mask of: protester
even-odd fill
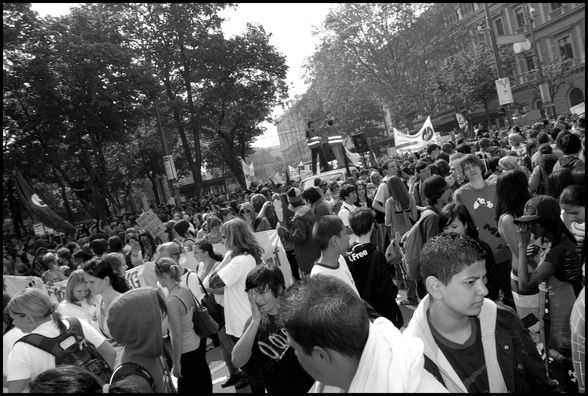
[[[98,298],[92,294],[86,282],[83,269],[79,269],[71,273],[68,279],[64,300],[58,305],[57,310],[64,316],[73,316],[86,321],[99,331],[99,326],[97,320]]]
[[[56,311],[56,306],[50,300],[47,294],[37,288],[27,288],[18,293],[11,299],[6,308],[15,325],[24,333],[40,334],[46,337],[56,337],[69,329],[70,323],[64,320],[60,313]],[[20,393],[26,388],[30,380],[44,371],[55,367],[55,356],[27,343],[17,341],[11,351],[7,363],[7,372],[8,390],[12,393]],[[110,367],[114,367],[116,352],[100,333],[85,321],[80,321],[83,332],[83,337],[94,346]]]
[[[459,165],[468,182],[455,191],[453,198],[454,202],[464,204],[478,227],[480,238],[491,246],[496,263],[497,282],[502,293],[502,302],[514,309],[514,304],[510,286],[510,264],[511,260],[510,253],[503,239],[498,231],[495,213],[496,197],[496,185],[487,183],[483,178],[482,174],[484,167],[483,162],[476,155],[470,154],[460,160]]]
[[[206,350],[206,345],[200,342],[200,338],[194,330],[194,325],[192,320],[193,310],[197,308],[193,294],[190,290],[180,284],[184,270],[173,259],[162,257],[155,262],[155,270],[159,283],[168,290],[166,304],[173,349],[173,375],[178,378],[178,393],[203,393],[208,394],[212,393],[212,382],[205,356]]]
[[[314,241],[320,249],[320,257],[315,261],[309,276],[325,275],[336,277],[346,283],[359,295],[352,275],[342,254],[346,253],[349,246],[349,236],[345,227],[341,219],[333,215],[326,215],[314,224],[312,231],[312,237]]]
[[[278,235],[286,241],[294,244],[294,251],[297,264],[303,276],[309,274],[314,262],[319,256],[320,252],[319,248],[312,238],[312,228],[315,223],[315,216],[311,208],[304,204],[302,194],[298,188],[293,187],[288,190],[287,197],[289,204],[295,212],[287,228],[278,224],[276,228]]]
[[[248,294],[252,315],[248,320],[242,337],[236,344],[232,353],[233,364],[238,367],[242,366],[250,360],[256,360],[258,365],[262,367],[262,375],[267,393],[306,393],[313,384],[312,378],[306,373],[297,360],[293,349],[289,348],[282,328],[278,322],[278,316],[279,312],[278,299],[286,289],[283,274],[277,266],[263,264],[255,267],[246,277],[246,290]]]
[[[555,383],[547,378],[543,364],[534,343],[513,310],[485,298],[489,290],[485,286],[485,251],[478,243],[466,236],[454,233],[443,233],[429,240],[422,249],[421,273],[426,285],[428,293],[419,304],[404,332],[405,336],[417,337],[425,343],[424,354],[431,364],[424,366],[452,393],[502,393],[509,392],[524,393],[553,391],[557,389]]]
[[[136,364],[149,373],[153,379],[156,392],[169,392],[170,388],[165,385],[164,364],[161,356],[163,352],[162,322],[167,310],[164,300],[158,293],[156,289],[147,287],[140,287],[119,296],[111,305],[108,311],[107,325],[112,335],[112,339],[120,345],[124,345],[120,360],[120,364],[132,363]],[[138,384],[143,383],[139,377]]]
[[[346,392],[353,393],[376,392],[428,392],[439,393],[447,391],[424,368],[422,342],[412,337],[403,336],[390,321],[384,318],[378,318],[372,323],[369,318],[366,307],[357,294],[346,282],[331,276],[318,275],[303,280],[288,290],[280,301],[280,319],[284,326],[289,344],[295,351],[300,364],[316,381],[312,388],[311,393]]]

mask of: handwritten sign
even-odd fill
[[[65,299],[68,280],[67,279],[62,281],[56,282],[50,285],[46,284],[45,287],[47,291],[52,302],[59,303]]]
[[[289,287],[293,282],[291,269],[286,254],[279,236],[276,230],[268,230],[254,233],[256,239],[258,243],[263,250],[262,260],[268,264],[273,264],[278,266],[283,273],[286,287]]]
[[[139,226],[147,231],[151,234],[154,239],[156,238],[165,232],[165,227],[162,222],[152,209],[150,209],[139,216],[136,221]]]
[[[3,275],[3,291],[7,293],[12,297],[13,296],[22,290],[29,287],[33,287],[41,289],[46,291],[44,283],[40,277],[32,276],[23,276],[7,275]]]

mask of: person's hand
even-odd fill
[[[529,244],[531,235],[528,224],[518,224],[517,227],[517,238],[519,245],[526,249]]]
[[[255,300],[255,293],[254,289],[250,289],[248,292],[248,296],[251,308],[252,316],[252,321],[260,322],[263,316],[256,301]]]
[[[178,363],[173,365],[172,372],[172,373],[177,379],[182,378],[181,369],[181,364],[179,361]]]

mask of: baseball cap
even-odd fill
[[[301,190],[295,187],[293,187],[288,190],[287,195],[287,199],[289,203],[298,203],[303,201]]]
[[[423,184],[423,188],[425,196],[429,198],[437,194],[437,193],[441,193],[450,187],[444,178],[438,175],[432,175],[425,180]]]
[[[513,220],[515,224],[531,222],[544,217],[551,217],[558,218],[560,215],[560,208],[556,199],[550,196],[544,195],[538,195],[540,196],[533,197],[527,201],[524,207],[523,215]]]

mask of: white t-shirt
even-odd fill
[[[346,283],[350,285],[355,292],[359,295],[359,293],[356,287],[351,273],[343,256],[339,256],[338,263],[338,268],[332,269],[333,268],[328,268],[316,262],[313,266],[311,270],[310,276],[322,275],[331,276],[335,277],[342,280]]]
[[[385,177],[378,187],[378,188],[375,195],[373,199],[373,201],[377,201],[381,203],[383,207],[384,206],[389,196],[388,186],[387,185],[386,180],[387,182],[387,177]]]
[[[8,359],[10,352],[12,349],[15,342],[23,336],[26,335],[19,328],[15,327],[3,335],[3,375],[6,376]],[[6,393],[9,389],[4,388]]]
[[[14,381],[32,378],[45,371],[56,367],[55,362],[55,357],[47,352],[23,342],[16,342],[8,358],[7,371],[7,381]],[[101,334],[85,321],[81,319],[80,323],[86,340],[92,344],[97,348],[106,340]],[[40,325],[31,332],[52,338],[56,337],[60,334],[59,330],[53,320],[51,320]],[[66,339],[64,347],[70,346],[74,339],[70,342]],[[64,321],[67,327],[69,328],[69,323]]]
[[[59,312],[64,316],[72,316],[81,319],[86,320],[90,324],[97,330],[99,330],[99,326],[97,320],[97,316],[96,312],[98,308],[99,299],[95,299],[95,305],[88,304],[86,300],[82,300],[81,307],[75,304],[69,302],[65,300],[58,305],[57,310]]]
[[[233,257],[227,265],[217,272],[225,284],[224,293],[226,332],[226,333],[235,337],[241,338],[247,320],[251,315],[251,310],[248,295],[245,291],[245,281],[248,273],[255,267],[256,263],[254,257],[249,255],[241,255]]]

